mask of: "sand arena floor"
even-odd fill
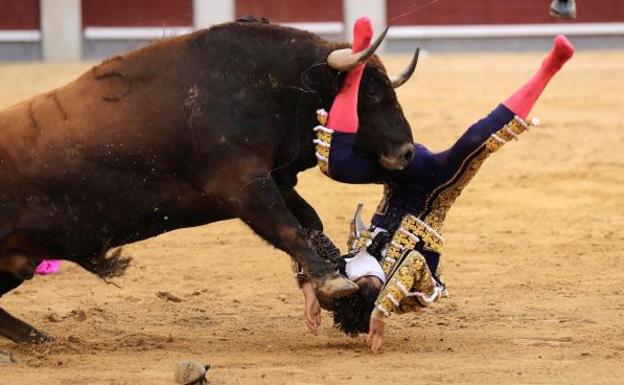
[[[302,315],[302,298],[291,277],[288,256],[268,246],[237,220],[177,231],[126,247],[125,251],[136,259],[128,274],[115,282],[121,287],[107,285],[68,262],[60,275],[35,279],[2,299],[2,307],[57,337],[56,343],[29,349],[0,339],[0,350],[12,350],[21,362],[15,366],[0,366],[0,385],[33,384],[173,384],[174,363],[184,358],[211,362],[210,378],[213,384],[408,384],[428,383],[479,384],[623,384],[624,371],[624,64],[624,52],[579,52],[548,89],[534,111],[543,124],[491,157],[451,211],[446,224],[445,273],[451,297],[419,314],[392,317],[381,354],[368,354],[364,338],[350,339],[332,328],[331,320],[325,313],[320,336],[307,334]],[[435,55],[422,60],[418,75],[399,91],[399,97],[418,140],[436,151],[447,147],[472,122],[481,117],[530,76],[541,60],[541,54]],[[346,186],[327,180],[317,169],[302,173],[299,191],[317,208],[331,237],[343,248],[350,216],[357,202],[365,203],[367,217],[372,213],[382,189],[378,186]],[[0,66],[0,106],[5,106],[69,81],[91,65],[83,64],[13,64]],[[387,57],[388,66],[396,71],[408,61],[408,57]],[[162,291],[178,296],[182,302],[171,302],[156,295]]]

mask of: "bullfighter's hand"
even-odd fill
[[[369,331],[367,339],[368,346],[373,353],[377,353],[381,347],[384,333],[385,322],[383,318],[371,316],[369,326]]]
[[[305,282],[307,283],[303,283],[302,288],[304,295],[304,308],[306,321],[308,328],[313,334],[317,334],[317,330],[321,323],[321,309],[320,304],[316,296],[313,285],[309,282]]]

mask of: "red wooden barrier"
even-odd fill
[[[40,30],[39,13],[39,0],[0,0],[0,30]]]
[[[343,18],[342,0],[270,0],[236,0],[236,16],[251,15],[258,17],[265,17],[274,22],[342,22]]]
[[[163,26],[193,26],[192,4],[192,0],[82,0],[82,18],[84,27],[112,27]]]
[[[387,14],[389,23],[393,25],[500,24],[554,23],[547,10],[550,0],[523,0],[519,1],[497,0],[442,0],[397,19],[396,17],[432,1],[433,0],[387,0]],[[189,26],[193,25],[192,0],[82,0],[84,26],[114,27],[135,26]],[[275,22],[341,22],[343,18],[342,0],[236,0],[236,17],[248,14],[266,17]],[[0,29],[14,29],[18,30],[39,29],[40,19],[39,0],[0,0]],[[624,22],[624,0],[577,0],[578,18],[573,22]]]

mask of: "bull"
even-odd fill
[[[105,279],[122,274],[130,260],[108,250],[179,228],[201,225],[238,217],[266,241],[289,254],[302,265],[307,275],[330,297],[351,293],[353,283],[335,275],[305,241],[303,227],[322,230],[322,223],[315,211],[296,191],[297,173],[315,165],[316,159],[312,143],[316,108],[329,108],[348,70],[368,59],[361,86],[359,112],[362,122],[356,142],[358,150],[380,159],[386,168],[401,168],[412,158],[412,134],[392,87],[401,84],[412,74],[415,61],[398,77],[390,79],[380,61],[373,54],[383,35],[368,50],[353,54],[346,44],[331,43],[305,31],[254,21],[228,23],[156,43],[142,49],[101,62],[69,84],[24,101],[0,112],[0,297],[33,276],[35,268],[42,259],[70,260]],[[0,335],[19,343],[44,341],[51,338],[0,308]]]

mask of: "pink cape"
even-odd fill
[[[361,79],[364,71],[365,63],[363,63],[349,71],[342,87],[335,99],[329,112],[327,127],[339,132],[348,133],[356,133],[357,131],[359,122],[357,114],[358,92]],[[370,44],[373,33],[372,25],[370,19],[363,17],[356,20],[353,31],[354,35],[353,39],[352,52],[358,52],[367,48]]]
[[[43,260],[35,270],[36,274],[43,275],[55,274],[56,273],[60,270],[61,262],[60,260]]]

